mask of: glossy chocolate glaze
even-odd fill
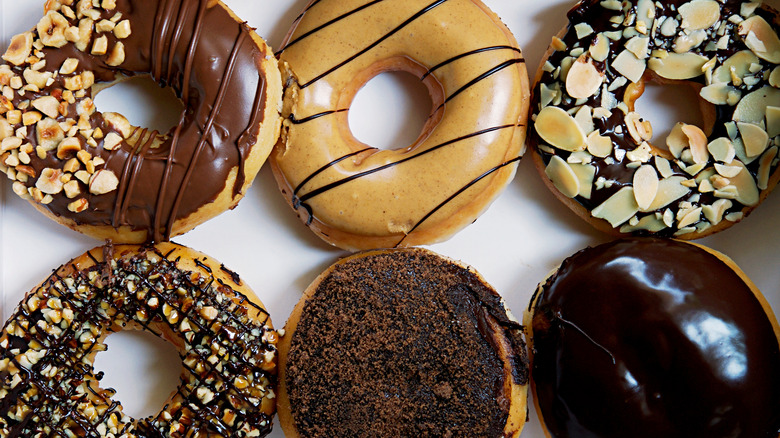
[[[533,358],[532,373],[537,401],[546,425],[552,437],[708,437],[778,437],[780,425],[780,348],[773,326],[749,287],[725,263],[700,248],[674,241],[632,239],[618,241],[582,251],[567,259],[538,293],[533,310]]]
[[[527,359],[519,325],[508,318],[499,295],[469,271],[427,252],[412,250],[362,257],[339,264],[319,284],[315,292],[307,300],[293,336],[286,365],[286,381],[294,424],[299,436],[357,437],[370,436],[473,436],[502,437],[509,409],[504,390],[504,373],[490,327],[490,320],[498,324],[512,345],[514,368],[513,380],[519,384],[527,383]]]
[[[115,263],[98,262],[92,253],[87,254],[96,264],[84,270],[76,270],[67,265],[57,270],[38,288],[29,293],[4,326],[0,341],[0,434],[4,437],[63,436],[99,437],[109,431],[125,437],[155,437],[186,436],[266,436],[272,429],[272,413],[263,410],[260,400],[267,396],[275,380],[275,367],[267,368],[265,354],[275,354],[275,345],[268,340],[275,338],[267,311],[212,275],[211,269],[199,261],[195,261],[207,274],[179,269],[177,250],[165,254],[150,246],[135,253],[119,254]],[[145,330],[176,344],[180,351],[183,369],[180,384],[170,402],[156,414],[141,420],[124,415],[120,402],[112,400],[115,390],[100,387],[101,373],[97,373],[90,357],[106,348],[102,337],[126,327]],[[90,401],[101,415],[91,418],[86,401]],[[218,316],[205,318],[204,308],[214,308]],[[113,258],[112,247],[104,247],[104,260]],[[39,360],[24,360],[40,352]],[[53,320],[52,311],[61,316]]]
[[[239,195],[245,181],[254,175],[245,175],[243,163],[255,143],[264,108],[265,84],[259,69],[259,60],[271,54],[259,51],[252,39],[248,25],[236,22],[223,7],[208,6],[208,0],[118,0],[116,9],[102,12],[102,18],[110,19],[117,11],[131,22],[132,34],[124,40],[126,59],[118,69],[106,65],[104,59],[79,51],[72,43],[58,49],[45,48],[46,69],[56,69],[68,58],[79,59],[78,73],[84,70],[94,70],[97,82],[114,81],[118,75],[150,74],[161,86],[170,86],[185,105],[179,124],[164,135],[162,145],[151,148],[153,139],[161,133],[135,128],[140,137],[132,146],[126,140],[114,151],[103,150],[101,141],[96,148],[84,145],[85,149],[106,161],[105,168],[113,171],[120,181],[118,190],[96,196],[84,190],[90,209],[77,214],[70,212],[67,205],[73,200],[59,195],[46,207],[57,216],[64,216],[80,224],[127,226],[135,230],[148,230],[148,239],[160,240],[169,239],[173,222],[189,215],[214,200],[224,188],[229,173],[237,168],[236,180],[232,188],[234,197]],[[62,167],[52,150],[44,160],[34,160],[32,165],[38,175],[46,167]],[[90,117],[92,128],[100,128],[106,134],[117,131],[97,112]],[[63,87],[64,74],[38,94],[45,95]],[[106,34],[111,48],[118,40],[110,31]],[[27,140],[37,145],[35,131],[31,130]],[[69,109],[72,117],[77,110],[74,103]]]

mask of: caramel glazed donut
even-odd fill
[[[5,325],[0,340],[0,435],[7,437],[55,436],[60,437],[241,437],[264,436],[270,432],[275,408],[276,338],[269,316],[258,299],[237,275],[207,256],[176,244],[162,243],[155,246],[111,246],[93,249],[62,266],[40,285],[28,293]],[[123,413],[121,403],[111,400],[114,390],[101,388],[93,366],[95,354],[107,348],[103,341],[109,334],[124,329],[140,329],[149,331],[176,345],[182,360],[181,383],[157,415],[136,421]]]
[[[282,134],[269,160],[282,193],[304,223],[326,242],[350,250],[419,245],[444,240],[476,219],[512,178],[524,148],[528,101],[528,83],[524,60],[512,34],[493,12],[478,0],[312,0],[295,22],[280,52],[280,66],[285,84]],[[357,91],[374,76],[386,71],[406,71],[418,77],[427,87],[432,100],[432,111],[417,141],[393,150],[379,150],[359,142],[348,127],[348,110]]]
[[[533,104],[534,133],[529,137],[535,146],[534,161],[545,182],[564,203],[599,230],[617,234],[654,234],[692,240],[725,229],[752,211],[778,182],[778,146],[780,142],[780,42],[775,30],[779,22],[776,11],[763,5],[732,0],[651,1],[586,0],[569,11],[569,25],[553,42],[547,58],[537,74]],[[635,111],[635,101],[642,95],[646,81],[689,84],[698,90],[705,123],[703,128],[678,122],[666,140],[667,149],[650,143],[653,127]]]
[[[278,69],[269,47],[221,2],[213,0],[48,0],[44,16],[33,30],[15,36],[3,58],[7,63],[0,66],[0,168],[14,181],[13,190],[55,220],[88,235],[123,243],[164,240],[185,231],[237,204],[252,182],[278,136],[281,87]],[[134,74],[149,74],[160,86],[171,86],[185,106],[178,124],[165,134],[133,126],[121,114],[96,112],[93,95],[108,84]]]
[[[407,248],[360,253],[341,260],[326,269],[306,290],[288,320],[279,343],[279,419],[286,437],[515,437],[520,435],[527,418],[528,361],[521,326],[513,317],[496,291],[473,269],[424,249]]]
[[[532,384],[534,403],[547,437],[652,438],[778,438],[780,432],[780,326],[764,296],[731,259],[713,250],[689,243],[666,239],[628,238],[583,250],[565,260],[537,289],[525,317],[532,360]]]

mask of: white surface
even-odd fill
[[[542,184],[529,159],[521,161],[516,179],[480,219],[445,243],[430,246],[435,251],[473,265],[503,295],[516,316],[520,318],[537,283],[563,259],[586,246],[606,242],[610,238],[595,231],[556,200]],[[174,240],[213,256],[241,275],[267,306],[277,327],[281,327],[306,286],[325,268],[345,253],[324,244],[301,224],[283,200],[266,165],[239,207]],[[52,223],[11,192],[11,184],[3,179],[0,183],[0,308],[4,320],[26,292],[47,276],[53,268],[101,243]],[[780,195],[774,193],[749,218],[727,231],[699,242],[730,255],[762,290],[776,311],[780,313],[780,238]],[[119,389],[118,397],[132,414],[155,412],[167,391],[176,384],[177,362],[167,363],[168,371],[163,374],[153,369],[161,364],[158,357],[136,359],[161,348],[148,346],[136,336],[121,334],[109,338],[110,352],[100,354],[98,364],[108,373],[102,385]],[[566,0],[483,0],[507,22],[523,49],[529,71],[532,76],[551,37],[565,24],[565,14],[573,2]],[[225,0],[245,20],[276,49],[290,25],[308,0]],[[0,0],[0,50],[4,52],[10,37],[34,26],[41,14],[43,0]],[[364,91],[370,95],[360,103],[375,111],[353,111],[352,123],[387,110],[370,96],[391,95],[397,91],[418,89],[389,74],[374,80]],[[365,122],[370,127],[356,134],[366,141],[387,136],[387,128],[379,123]],[[130,91],[97,101],[102,111],[128,103]],[[522,436],[535,438],[543,436],[534,412]],[[149,118],[131,104],[129,110],[121,109],[136,123],[149,123]],[[401,127],[411,116],[398,112],[394,124]],[[143,393],[156,388],[164,395],[149,400]],[[405,108],[410,99],[403,98],[392,104]],[[404,134],[390,131],[392,137],[415,138]],[[284,436],[277,425],[271,437]],[[647,113],[651,121],[669,122]],[[119,377],[129,367],[129,375]]]

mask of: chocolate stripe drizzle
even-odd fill
[[[419,80],[423,80],[435,71],[442,67],[465,57],[490,51],[497,50],[510,50],[515,52],[522,57],[520,59],[524,62],[521,50],[515,47],[504,45],[499,45],[495,46],[491,46],[473,50],[471,51],[465,52],[450,58],[430,68]]]

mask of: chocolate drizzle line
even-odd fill
[[[223,436],[258,430],[261,437],[271,431],[271,416],[260,411],[258,398],[267,397],[270,386],[257,392],[262,382],[272,385],[274,375],[260,367],[266,353],[275,353],[275,347],[265,341],[269,314],[223,283],[215,284],[213,276],[202,276],[178,270],[176,263],[154,248],[150,248],[110,263],[100,263],[84,271],[78,271],[76,266],[62,267],[24,299],[6,325],[0,343],[0,383],[5,395],[0,398],[0,431],[11,437],[28,437],[40,432],[68,436],[68,430],[80,436],[101,436],[99,425],[103,425],[117,436],[127,432],[132,437],[168,436],[175,430],[218,432]],[[127,324],[136,325],[160,337],[156,327],[166,327],[180,337],[187,353],[181,356],[185,372],[173,401],[158,416],[135,420],[123,414],[119,403],[110,399],[115,391],[99,388],[97,382],[101,377],[85,359],[95,352],[106,350],[100,339],[105,333],[119,330]],[[66,329],[53,332],[46,327],[56,326],[48,315],[53,300],[72,313],[73,319]],[[106,407],[105,413],[97,419],[90,418],[82,402]],[[22,357],[43,349],[47,352],[31,366]],[[200,312],[206,306],[217,309],[218,316],[209,321]],[[254,379],[247,387],[236,388],[236,378]],[[222,414],[229,411],[236,416],[231,426],[226,423]],[[56,380],[44,375],[51,366],[57,367]],[[82,340],[83,333],[92,333],[90,327],[98,328],[97,336]],[[165,314],[166,306],[171,312],[179,312],[177,322]],[[201,388],[211,392],[211,399],[205,399],[197,392]],[[189,331],[179,332],[179,322],[189,323]],[[23,378],[12,387],[8,385],[17,375]],[[15,414],[21,405],[24,412],[21,419]],[[16,373],[8,372],[11,364],[20,371]],[[72,275],[62,276],[67,269],[75,271]],[[254,313],[256,321],[249,320],[248,313]],[[107,247],[102,250],[110,256],[112,249]],[[110,276],[99,275],[108,269]],[[187,289],[184,295],[177,291]]]

